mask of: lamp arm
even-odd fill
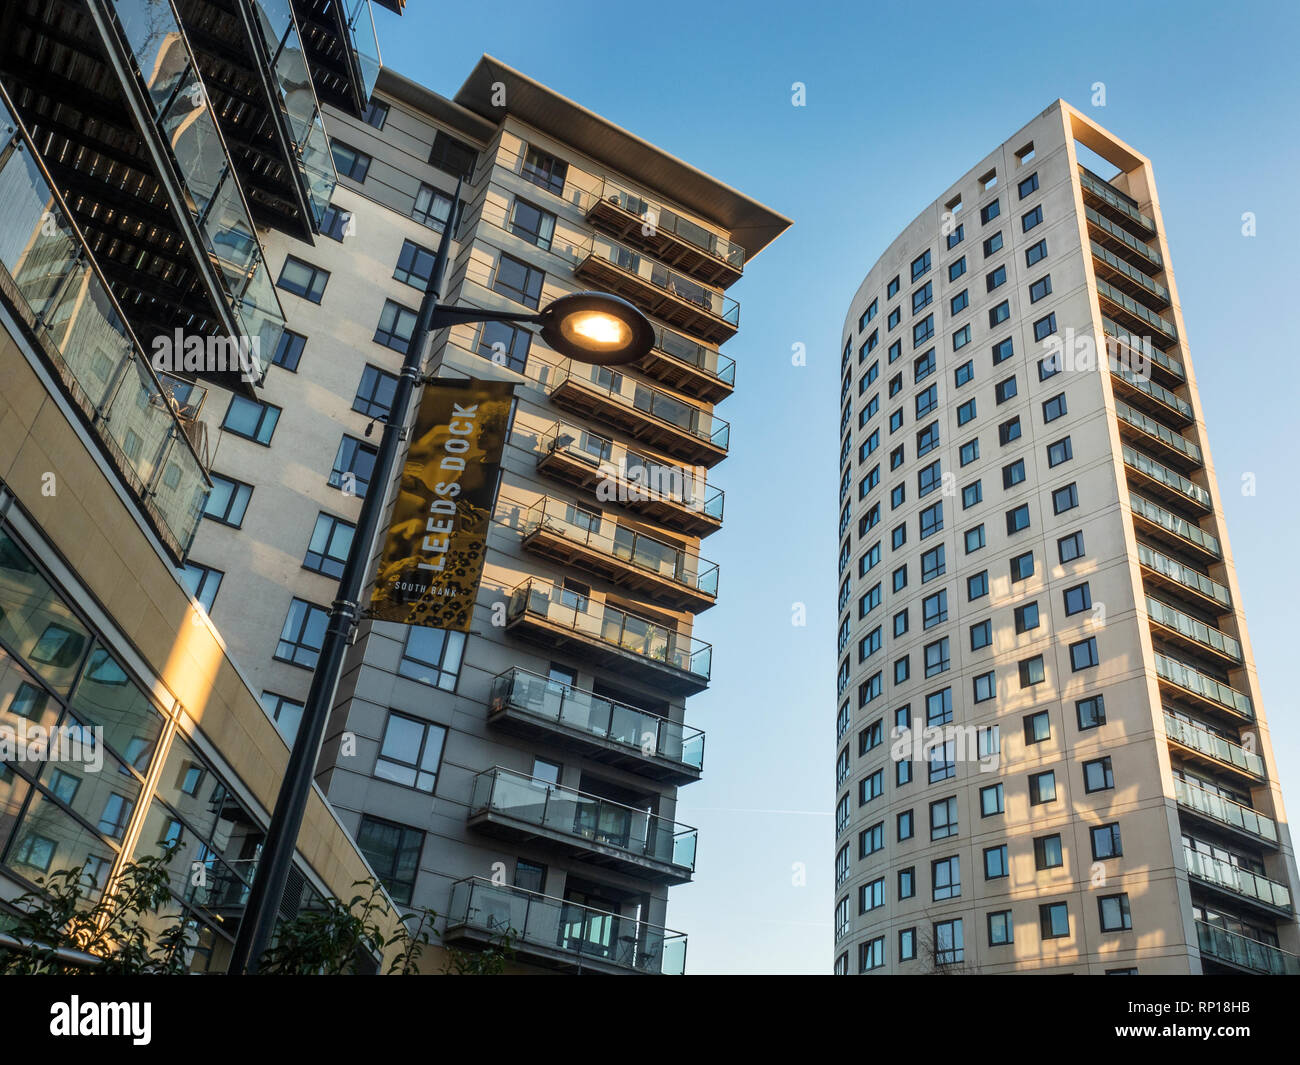
[[[471,307],[458,307],[438,306],[432,313],[430,324],[430,331],[437,329],[461,324],[493,321],[510,322],[540,323],[543,319],[541,314],[533,312],[503,311],[495,311]]]

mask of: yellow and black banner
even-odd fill
[[[373,616],[381,620],[468,632],[484,565],[487,537],[514,389],[514,384],[450,379],[426,385],[415,424],[370,605]]]

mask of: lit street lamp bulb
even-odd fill
[[[631,331],[626,324],[611,315],[601,312],[587,312],[574,315],[565,323],[566,331],[571,331],[577,342],[592,346],[606,348],[626,345],[630,339]]]

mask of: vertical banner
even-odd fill
[[[377,573],[371,604],[372,616],[382,620],[468,632],[484,565],[486,542],[514,388],[512,383],[449,379],[428,384],[423,393]]]

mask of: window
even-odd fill
[[[913,344],[914,348],[918,347],[924,342],[934,336],[934,318],[933,314],[928,314],[925,318],[914,324],[913,329]]]
[[[1097,826],[1093,826],[1090,830],[1090,835],[1092,855],[1094,860],[1103,860],[1123,856],[1120,828],[1117,822]]]
[[[1040,931],[1043,939],[1064,938],[1070,936],[1068,908],[1066,902],[1043,904],[1039,907],[1040,917]]]
[[[556,225],[556,216],[525,200],[516,199],[511,213],[509,231],[513,234],[544,250],[550,250]]]
[[[411,903],[425,834],[415,829],[385,821],[363,814],[356,836],[356,841],[375,873],[385,886],[395,902],[406,905]]]
[[[1006,446],[1022,436],[1021,423],[1018,415],[1000,424],[998,428],[999,442],[1000,446]]]
[[[398,379],[397,377],[372,365],[367,364],[364,370],[351,408],[372,418],[385,419],[390,411]]]
[[[905,492],[906,488],[905,484],[900,484],[891,489],[891,510],[895,509],[904,503],[905,499]]]
[[[1030,805],[1040,805],[1056,801],[1056,795],[1054,771],[1051,770],[1031,775],[1028,777]]]
[[[864,805],[883,795],[883,769],[879,769],[859,781],[859,806]]]
[[[436,130],[428,162],[433,166],[456,177],[462,177],[468,182],[472,181],[477,160],[477,152],[475,148],[441,130]]]
[[[319,304],[329,278],[329,273],[304,261],[291,256],[287,256],[276,285],[284,290]]]
[[[1030,512],[1028,504],[1022,504],[1006,512],[1006,527],[1008,535],[1013,535],[1028,528],[1030,524]]]
[[[211,476],[213,487],[205,505],[204,516],[220,523],[236,528],[241,526],[253,489],[250,485],[213,473]]]
[[[353,217],[351,213],[343,210],[330,203],[323,212],[319,228],[322,235],[342,243],[345,236],[350,235],[349,231]]]
[[[358,183],[364,182],[371,162],[371,157],[365,153],[340,141],[331,139],[331,151],[334,163],[339,176],[348,178]]]
[[[898,814],[896,819],[897,837],[900,842],[912,838],[914,834],[914,824],[913,811],[907,810]]]
[[[885,882],[884,877],[880,877],[859,887],[859,913],[866,913],[885,905]]]
[[[989,590],[988,574],[987,570],[968,576],[967,581],[968,601],[973,601],[988,594]]]
[[[1086,582],[1069,588],[1064,591],[1063,596],[1065,610],[1067,617],[1089,609],[1092,605],[1089,584]]]
[[[968,323],[955,332],[952,336],[952,350],[957,351],[969,344],[972,336],[970,323]]]
[[[914,897],[916,888],[915,881],[915,867],[907,867],[897,871],[897,881],[898,898],[902,900]]]
[[[933,932],[935,948],[934,962],[936,966],[961,963],[964,959],[964,944],[962,918],[956,918],[933,923]]]
[[[371,99],[363,116],[363,121],[379,130],[383,129],[389,113],[389,106],[381,101]]]
[[[306,568],[333,578],[341,578],[356,526],[321,511],[318,516],[311,536],[303,564]]]
[[[928,694],[926,698],[926,725],[935,726],[950,723],[952,719],[953,709],[951,688],[949,687]]]
[[[1126,893],[1099,897],[1098,902],[1101,930],[1105,932],[1111,932],[1131,930],[1132,926],[1129,905],[1129,899]]]
[[[1022,232],[1028,232],[1042,222],[1043,218],[1042,206],[1040,205],[1022,215]]]
[[[983,253],[986,258],[998,252],[1003,247],[1003,237],[1000,231],[983,241]]]
[[[985,528],[982,523],[971,529],[966,530],[964,534],[964,539],[965,553],[969,554],[981,549],[985,546]]]
[[[1083,762],[1083,774],[1086,793],[1113,789],[1114,785],[1111,758],[1108,756],[1097,759]]]
[[[986,275],[986,292],[991,292],[1002,286],[1007,281],[1007,274],[1005,265],[1000,265]]]
[[[938,446],[940,442],[940,436],[939,423],[936,421],[931,423],[923,429],[917,432],[916,439],[917,457],[920,458]]]
[[[274,655],[275,659],[310,669],[315,668],[328,620],[328,611],[324,608],[295,597],[291,602]]]
[[[431,275],[435,256],[433,252],[410,240],[405,240],[402,247],[393,277],[424,292]]]
[[[1043,871],[1055,868],[1060,868],[1064,866],[1062,842],[1059,833],[1046,836],[1035,838],[1033,842],[1035,859],[1035,866],[1037,871]]]
[[[1056,333],[1057,329],[1054,311],[1041,319],[1036,320],[1033,324],[1033,328],[1034,336],[1036,341],[1042,341],[1048,336]]]
[[[930,837],[932,841],[949,837],[958,834],[958,805],[956,795],[930,803]]]
[[[1012,338],[1008,337],[995,345],[992,349],[992,361],[995,366],[1008,359],[1014,355],[1014,348]]]
[[[292,744],[300,724],[304,707],[303,703],[273,692],[263,691],[259,699],[263,709],[276,725],[281,734],[289,744]]]
[[[900,286],[900,278],[896,276],[887,284],[887,298],[892,298],[898,293]]]
[[[977,480],[971,484],[963,487],[962,494],[962,499],[963,509],[968,509],[982,501],[982,480]]]
[[[562,194],[567,177],[567,163],[532,146],[527,148],[521,170],[521,176],[539,187],[558,195]]]
[[[954,231],[947,235],[947,247],[949,251],[959,245],[964,238],[964,224],[959,224]]]
[[[1098,727],[1106,722],[1104,699],[1100,694],[1076,702],[1076,714],[1080,731],[1085,731]]]
[[[499,259],[492,285],[493,290],[533,309],[538,309],[544,277],[543,272],[532,267],[527,264],[503,253]]]
[[[932,900],[937,901],[961,896],[960,867],[959,856],[953,856],[932,862]]]
[[[1003,485],[1004,489],[1009,489],[1022,482],[1026,479],[1026,469],[1024,460],[1020,459],[1003,467],[1002,472]]]
[[[465,642],[465,635],[460,632],[411,625],[406,631],[406,641],[398,667],[398,673],[413,680],[450,692],[455,689]]]
[[[1033,575],[1034,569],[1033,552],[1026,552],[1010,559],[1010,567],[1011,579],[1013,583],[1024,580]]]
[[[931,263],[931,254],[928,249],[911,262],[911,280],[916,281],[930,269]]]
[[[1025,261],[1027,267],[1032,267],[1045,258],[1047,254],[1047,243],[1045,237],[1027,248],[1025,252]]]
[[[1000,215],[1000,201],[997,198],[981,208],[980,215],[982,224],[986,224]]]
[[[878,312],[878,299],[874,299],[860,317],[858,323],[858,331],[861,332],[876,316]]]
[[[926,645],[923,652],[924,656],[924,674],[927,679],[950,669],[949,640],[946,636],[933,643]]]
[[[1030,287],[1030,302],[1034,303],[1044,298],[1052,292],[1050,273],[1032,283]]]
[[[1003,790],[1003,784],[999,782],[980,789],[981,817],[987,817],[1004,813]]]
[[[892,330],[897,327],[901,319],[901,309],[895,306],[889,313],[887,320],[888,329]],[[891,345],[890,354],[890,362],[892,362],[896,356],[894,354],[894,346]],[[901,343],[899,345],[900,350],[901,352]]]
[[[991,620],[987,619],[970,626],[970,644],[972,652],[991,645]]]
[[[972,398],[959,406],[957,412],[957,418],[959,426],[966,424],[976,417],[977,409],[976,400]]]
[[[210,613],[224,574],[223,572],[190,560],[185,566],[182,572],[182,580],[186,587],[198,602]]]
[[[938,406],[937,397],[937,385],[933,384],[915,396],[915,418],[919,419],[933,410]]]
[[[923,629],[927,629],[947,621],[948,613],[946,595],[946,590],[942,590],[925,598],[922,603],[923,615]]]
[[[1003,879],[1009,875],[1008,852],[1006,843],[992,847],[988,847],[983,850],[985,880]]]
[[[922,554],[921,560],[922,584],[944,574],[946,570],[944,545],[940,545]]]
[[[222,429],[269,447],[281,411],[279,407],[249,399],[241,395],[232,395],[231,401],[223,420]]]
[[[1099,662],[1097,646],[1095,637],[1090,637],[1082,641],[1070,645],[1069,650],[1072,668],[1074,672],[1098,666]]]
[[[1039,188],[1039,182],[1037,173],[1036,171],[1018,183],[1018,191],[1019,199],[1024,199]]]
[[[1000,381],[995,386],[995,400],[998,405],[1008,401],[1017,395],[1017,389],[1016,378],[1013,376]]]
[[[447,730],[440,725],[390,711],[374,769],[373,776],[432,794],[434,792]]]
[[[893,633],[895,638],[900,637],[908,632],[909,622],[909,618],[908,609],[905,609],[895,614],[893,618]]]
[[[972,682],[973,692],[973,702],[978,703],[994,699],[996,695],[996,683],[995,672],[990,670],[974,677]]]
[[[1053,491],[1052,496],[1054,514],[1060,514],[1078,506],[1078,499],[1077,486],[1075,482]]]
[[[949,740],[930,751],[928,779],[932,783],[956,777],[956,740]]]
[[[1083,556],[1084,552],[1083,536],[1081,530],[1057,540],[1059,561],[1064,564]]]
[[[968,360],[954,369],[954,379],[955,387],[959,388],[973,379],[973,360]]]
[[[281,334],[272,358],[273,364],[282,367],[291,372],[296,372],[305,346],[306,338],[301,335],[285,329]]]
[[[1071,440],[1068,436],[1062,439],[1049,444],[1047,448],[1047,456],[1049,467],[1054,467],[1072,459],[1072,447]]]
[[[418,190],[414,199],[411,214],[414,220],[438,232],[442,232],[450,219],[452,212],[452,198],[423,183]]]
[[[914,291],[912,295],[912,313],[914,314],[918,312],[933,301],[933,282],[928,282],[923,286]]]
[[[988,939],[990,947],[1012,944],[1013,940],[1013,930],[1012,911],[1008,910],[991,912],[987,915],[988,929]]]
[[[881,935],[861,944],[859,948],[859,972],[867,972],[882,967],[885,963],[885,937]]]
[[[961,445],[959,454],[960,464],[963,467],[975,461],[979,458],[979,443],[978,438],[969,441]]]
[[[346,494],[364,498],[369,485],[377,453],[376,449],[348,435],[343,435],[328,481],[329,485],[340,489]]]
[[[949,282],[954,282],[959,277],[965,274],[967,267],[965,255],[949,265]]]
[[[378,343],[404,354],[407,350],[413,333],[417,318],[416,312],[391,300],[386,300],[373,338]]]

